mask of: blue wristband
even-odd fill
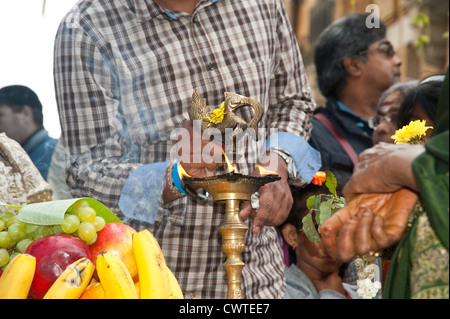
[[[178,192],[183,195],[187,195],[188,193],[183,189],[179,175],[178,168],[178,161],[176,161],[172,169],[172,181],[173,185]]]

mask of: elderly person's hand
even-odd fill
[[[411,167],[413,161],[424,151],[424,147],[420,145],[398,145],[382,143],[361,154],[351,179],[344,189],[344,194],[347,200],[347,205],[335,214],[321,226],[320,231],[324,243],[330,255],[343,261],[348,261],[359,255],[376,252],[389,247],[398,242],[405,232],[410,214],[419,197],[416,192],[417,186]]]
[[[425,151],[424,145],[396,144],[381,143],[360,154],[358,163],[355,167],[351,179],[343,189],[343,193],[346,199],[350,200],[359,194],[366,193],[389,193],[394,192],[402,188],[408,188],[414,191],[418,191],[417,185],[412,170],[412,162],[421,154]]]
[[[354,258],[358,255],[362,255],[370,253],[374,253],[386,248],[390,247],[400,240],[406,230],[409,217],[412,210],[418,199],[418,195],[410,190],[404,188],[392,193],[366,194],[359,194],[343,208],[326,221],[320,228],[321,238],[330,256],[345,262]]]

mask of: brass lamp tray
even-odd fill
[[[252,194],[258,191],[263,185],[277,181],[281,179],[281,177],[277,175],[267,175],[262,177],[245,175],[238,173],[231,172],[223,175],[204,178],[184,178],[185,183],[191,186],[196,186],[204,188],[209,193],[213,196],[215,201],[219,202],[234,199],[244,201],[249,201]]]

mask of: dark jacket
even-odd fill
[[[341,109],[335,99],[328,99],[327,103],[325,108],[321,107],[316,110],[316,113],[320,113],[324,114],[347,140],[351,145],[358,155],[365,150],[373,146],[371,135],[371,131],[367,126],[367,122],[355,115]],[[339,176],[349,178],[353,171],[353,164],[337,140],[333,136],[327,128],[315,118],[312,119],[313,127],[312,134],[309,142],[314,148],[320,152],[322,160],[322,171],[330,171]]]
[[[41,129],[35,133],[26,141],[21,145],[27,153],[46,181],[52,157],[58,140],[50,137],[45,129]]]

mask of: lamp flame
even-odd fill
[[[269,170],[265,168],[260,165],[257,165],[257,167],[259,171],[261,176],[278,175],[277,173]]]
[[[178,167],[178,172],[180,180],[183,180],[184,177],[186,177],[190,178],[191,176],[188,174],[187,173],[179,161],[177,165],[178,166],[177,169]]]
[[[239,173],[238,170],[231,162],[223,149],[222,148],[222,152],[224,156],[226,165],[227,165],[227,170],[230,174],[232,172],[236,173]]]

